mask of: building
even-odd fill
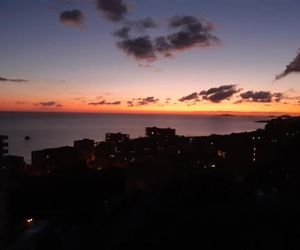
[[[91,152],[94,150],[94,146],[95,142],[94,140],[87,139],[83,139],[81,140],[77,140],[73,142],[73,145],[76,150],[84,153]]]
[[[74,170],[81,164],[78,160],[75,148],[68,146],[64,147],[54,148],[41,150],[37,151],[32,151],[32,165],[33,171],[37,174],[52,174],[60,172],[66,172]]]
[[[1,158],[6,154],[8,153],[8,144],[7,139],[8,141],[8,136],[6,136],[0,135],[0,158]]]
[[[90,166],[92,162],[93,162],[95,157],[94,154],[94,149],[95,141],[93,140],[87,139],[83,139],[81,140],[77,140],[73,142],[73,145],[76,152],[77,158],[77,159],[85,165],[88,166]]]
[[[172,138],[176,136],[176,130],[171,128],[163,128],[151,127],[147,127],[145,132],[147,137],[153,138],[157,138],[166,139]]]
[[[0,162],[0,173],[6,176],[8,176],[12,178],[16,178],[22,176],[24,173],[25,167],[25,163],[24,158],[20,156],[6,155],[5,155]]]
[[[119,144],[125,142],[129,140],[129,136],[128,134],[118,133],[106,133],[105,137],[105,141],[108,143],[113,144]]]

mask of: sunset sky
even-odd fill
[[[115,112],[143,113],[152,112],[160,113],[229,112],[300,113],[300,0],[89,0],[0,0],[0,28],[1,32],[0,53],[0,110],[5,111]]]

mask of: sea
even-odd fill
[[[0,135],[6,135],[9,137],[8,144],[9,155],[14,155],[23,156],[27,163],[31,163],[31,151],[38,150],[69,145],[73,145],[73,141],[85,138],[93,139],[97,142],[104,140],[106,133],[110,133],[119,132],[129,134],[131,138],[135,138],[145,136],[145,127],[154,126],[164,128],[175,128],[178,135],[191,136],[204,136],[214,134],[226,134],[251,131],[264,127],[265,123],[259,123],[254,121],[271,119],[270,117],[215,115],[183,115],[125,114],[75,113],[54,113],[32,112],[0,112]],[[29,136],[31,140],[25,140],[25,136]]]

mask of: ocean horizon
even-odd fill
[[[254,121],[270,119],[270,116],[243,116],[223,114],[217,115],[163,114],[123,114],[101,113],[79,113],[35,112],[0,112],[0,135],[7,135],[9,138],[9,154],[23,156],[28,164],[31,162],[31,151],[63,146],[72,145],[74,140],[86,138],[95,140],[96,142],[104,140],[106,133],[112,133],[119,132],[129,134],[131,138],[137,138],[145,135],[145,128],[155,126],[164,128],[168,127],[176,129],[177,135],[190,136],[207,136],[213,134],[228,134],[253,131],[264,127],[265,123],[259,123]],[[29,136],[31,140],[24,140],[25,136]]]

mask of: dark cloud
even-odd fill
[[[279,102],[286,97],[284,95],[283,93],[272,93],[269,91],[256,91],[258,92],[252,91],[246,91],[248,92],[241,93],[240,96],[242,99],[237,103],[245,102],[243,101],[250,102],[268,103],[273,102]]]
[[[133,107],[134,105],[133,101],[127,101],[128,108],[129,107]]]
[[[174,52],[189,49],[194,47],[198,47],[202,48],[209,47],[214,45],[220,41],[216,36],[211,33],[214,28],[212,24],[193,16],[173,16],[169,21],[169,28],[173,29],[177,29],[177,31],[168,35],[164,36],[160,36],[155,39],[155,46],[157,51],[161,53],[166,57],[170,57]]]
[[[151,104],[155,104],[159,102],[159,99],[152,96],[144,98],[135,98],[131,99],[134,101],[127,101],[128,106],[132,107],[135,106],[142,106]]]
[[[248,92],[241,93],[240,96],[243,99],[248,101],[257,102],[272,102],[272,96],[271,92],[267,91],[260,91],[256,92],[252,91],[246,91]]]
[[[300,51],[299,49],[298,54],[291,63],[286,66],[286,68],[283,72],[276,76],[275,80],[278,80],[290,74],[291,73],[300,73]]]
[[[211,88],[206,91],[205,90],[200,92],[199,95],[200,97],[201,95],[204,100],[208,100],[214,103],[218,103],[224,100],[229,99],[235,94],[241,91],[241,89],[237,89],[237,86],[233,84],[234,85],[223,85],[219,87],[217,87]]]
[[[14,82],[18,83],[19,82],[26,82],[29,80],[19,79],[12,79],[8,78],[0,77],[0,82]]]
[[[279,102],[286,97],[285,96],[283,93],[274,93],[273,96],[275,102]]]
[[[130,34],[131,29],[134,28],[137,30],[144,30],[147,28],[153,28],[157,27],[156,23],[150,18],[142,19],[138,21],[130,23],[125,27],[120,30],[115,32],[114,35],[124,40],[117,42],[118,47],[128,54],[133,56],[138,60],[155,61],[159,55],[166,57],[172,57],[175,52],[197,47],[201,48],[210,47],[216,44],[221,40],[212,34],[213,29],[213,25],[197,18],[193,16],[174,16],[169,21],[169,28],[175,31],[173,33],[152,38],[149,36],[142,36],[132,37]]]
[[[93,102],[87,104],[89,105],[96,106],[105,105],[106,104],[105,100],[98,102]]]
[[[154,98],[156,97],[151,96],[151,97],[142,98],[142,102],[143,101],[150,103],[155,103],[159,101],[159,99]]]
[[[132,38],[126,39],[122,41],[117,43],[118,47],[124,51],[130,56],[136,57],[134,58],[138,60],[143,60],[152,61],[156,60],[155,49],[151,40],[149,36],[142,36],[144,37]]]
[[[170,47],[168,50],[180,50],[187,49],[193,47],[208,47],[213,45],[220,40],[215,36],[210,33],[213,31],[213,25],[197,18],[193,16],[175,16],[170,19],[169,26],[171,28],[179,29],[174,33],[167,36],[166,39]]]
[[[130,28],[128,27],[124,27],[119,30],[113,33],[114,35],[120,38],[125,39],[129,38],[129,36]]]
[[[60,22],[61,22],[66,25],[71,25],[76,27],[80,27],[83,25],[85,17],[82,11],[77,9],[73,9],[75,10],[65,11],[61,13],[59,19],[60,17]]]
[[[156,103],[160,100],[155,98],[156,97],[151,96],[151,97],[142,98],[138,98],[140,99],[137,104],[137,105],[141,106],[143,105],[147,105],[151,104]]]
[[[99,102],[92,102],[87,104],[90,105],[95,106],[108,105],[120,105],[121,103],[121,101],[109,102],[107,102],[104,100]]]
[[[191,94],[183,97],[178,100],[178,101],[182,102],[187,101],[194,100],[198,98],[198,94],[199,93],[195,92]]]
[[[37,106],[48,107],[62,107],[62,105],[54,101],[50,101],[46,102],[41,102],[36,104]]]
[[[97,8],[104,12],[105,15],[109,20],[117,22],[117,21],[121,21],[128,12],[128,8],[126,4],[121,0],[97,0]]]

